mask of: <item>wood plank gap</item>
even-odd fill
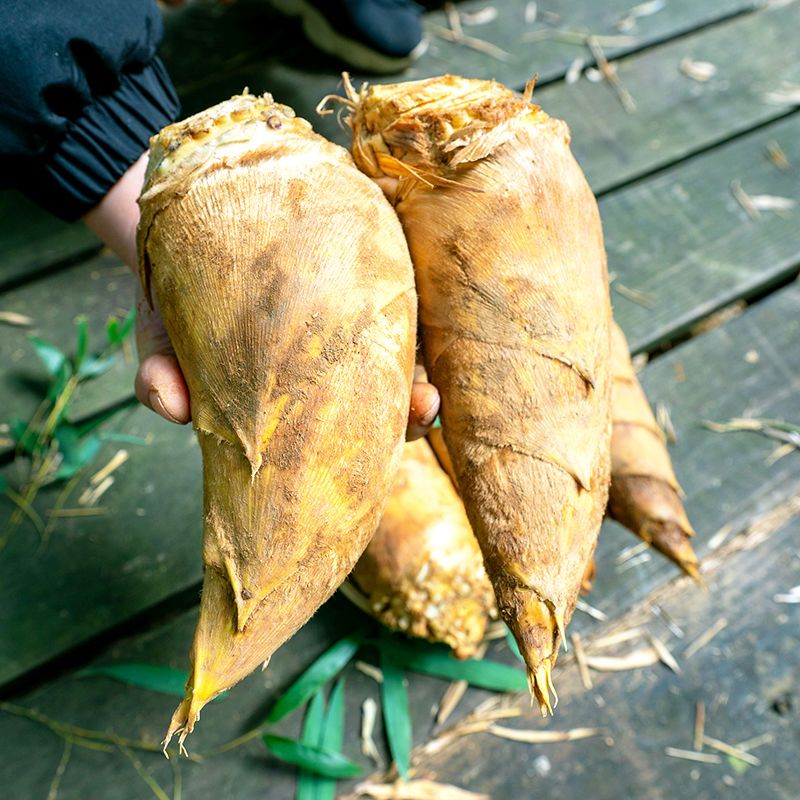
[[[736,10],[716,18],[705,21],[693,27],[654,37],[640,43],[627,46],[619,46],[612,48],[603,48],[606,57],[609,62],[618,61],[658,47],[662,45],[669,44],[704,31],[759,12],[765,9],[765,3],[755,3],[752,7]],[[537,80],[536,88],[541,89],[552,85],[564,80],[570,65],[566,64],[561,72]],[[576,48],[576,53],[581,52],[585,54],[585,63],[582,70],[588,67],[597,67],[597,61],[587,48],[581,51]],[[525,86],[524,82],[511,87],[521,92]]]
[[[772,118],[758,122],[745,130],[736,131],[725,137],[708,144],[699,147],[667,163],[658,165],[633,177],[611,185],[595,192],[596,198],[601,199],[627,189],[631,188],[668,172],[676,166],[690,162],[694,159],[704,156],[720,147],[757,132],[796,115],[800,115],[800,107],[794,107],[789,110]]]
[[[638,355],[645,352],[648,356],[648,364],[666,355],[671,351],[689,341],[700,337],[708,333],[713,329],[694,332],[698,326],[732,304],[729,299],[693,319],[675,328],[674,336],[650,347],[635,350],[633,354]],[[800,279],[800,262],[799,260],[771,280],[752,287],[752,291],[745,291],[737,297],[733,302],[740,300],[745,301],[748,309],[753,307]]]
[[[139,636],[160,628],[190,611],[199,607],[199,599],[203,581],[199,581],[173,594],[166,597],[129,618],[121,621],[71,648],[41,663],[20,676],[0,685],[0,700],[12,700],[76,671],[84,667],[116,642],[134,636]]]
[[[56,272],[67,269],[96,256],[103,250],[104,245],[98,241],[61,259],[57,259],[22,275],[12,277],[4,280],[0,276],[0,295],[43,279]]]

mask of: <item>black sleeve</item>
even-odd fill
[[[180,104],[162,62],[154,55],[162,36],[162,22],[154,0],[3,0],[0,27],[0,174],[3,188],[16,188],[59,217],[73,221],[94,207],[147,147],[149,137],[176,118]]]

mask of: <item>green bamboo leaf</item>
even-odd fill
[[[110,317],[107,322],[106,329],[106,336],[108,344],[112,347],[116,347],[120,346],[131,332],[135,322],[136,314],[135,307],[132,307],[121,324],[116,317]]]
[[[28,336],[29,340],[34,348],[36,353],[51,376],[57,376],[64,363],[68,360],[65,354],[58,348],[54,345],[34,336]]]
[[[323,689],[318,689],[311,698],[306,710],[301,737],[301,743],[305,745],[318,746],[322,744],[325,711]],[[324,779],[313,773],[300,769],[297,782],[296,800],[317,800],[317,792],[319,787]]]
[[[130,397],[118,402],[109,408],[98,412],[84,419],[77,427],[79,436],[83,436],[92,431],[108,420],[125,410],[138,406],[138,400],[134,397]],[[135,443],[144,443],[144,440],[139,437],[135,437]],[[110,434],[103,434],[102,438],[105,440],[111,440]]]
[[[64,480],[70,478],[94,460],[101,447],[102,443],[98,436],[92,435],[79,440],[76,438],[67,444],[64,443],[62,430],[66,427],[74,431],[74,426],[67,426],[62,423],[53,435],[59,443],[59,450],[63,455],[63,459],[52,480]]]
[[[107,321],[106,326],[106,338],[109,346],[114,346],[118,344],[119,340],[119,333],[120,329],[119,322],[116,317],[111,316]]]
[[[88,322],[86,317],[82,315],[76,319],[76,332],[77,336],[76,353],[74,363],[76,370],[79,370],[88,352],[88,343],[89,335]]]
[[[343,677],[337,681],[332,690],[329,699],[320,744],[324,748],[340,754],[344,738],[345,706],[345,678]],[[336,794],[336,780],[324,778],[318,779],[319,783],[314,800],[335,800]]]
[[[77,428],[73,425],[67,422],[63,422],[54,429],[52,436],[58,445],[59,451],[65,459],[70,457],[72,450],[77,446],[80,437]]]
[[[311,772],[330,778],[349,778],[356,777],[361,774],[362,770],[360,766],[341,755],[318,746],[308,745],[301,742],[284,737],[265,733],[261,738],[272,754],[281,760],[295,765]]]
[[[344,734],[345,692],[345,679],[343,675],[335,684],[331,692],[328,703],[328,707],[323,730],[323,735],[320,743],[323,747],[339,752],[343,744]]]
[[[136,308],[134,305],[129,311],[122,323],[119,329],[119,341],[121,343],[129,336],[133,329],[136,319]]]
[[[520,652],[519,648],[515,639],[510,629],[506,625],[506,636],[507,644],[509,649],[516,657],[520,662],[524,663],[524,660]]]
[[[102,357],[98,356],[94,356],[85,359],[81,364],[77,371],[78,377],[82,380],[87,380],[98,377],[108,371],[115,362],[115,356],[109,356]]]
[[[410,757],[412,742],[412,730],[404,672],[388,649],[381,649],[380,662],[383,678],[381,685],[382,710],[384,726],[390,750],[401,779],[407,779],[410,766]]]
[[[365,635],[364,631],[357,631],[341,639],[315,661],[276,702],[267,717],[267,722],[277,722],[307,701],[311,695],[341,671],[353,657],[361,645]]]
[[[445,648],[411,641],[399,641],[395,638],[387,638],[379,641],[377,645],[381,651],[389,653],[395,662],[404,669],[449,680],[464,680],[471,685],[493,691],[510,692],[527,690],[527,680],[524,672],[516,668],[495,661],[469,659],[460,661],[454,658]]]
[[[76,677],[84,677],[103,676],[130,685],[165,694],[183,697],[185,693],[185,687],[188,677],[188,672],[166,666],[137,662],[127,662],[95,666],[86,668],[76,673]]]

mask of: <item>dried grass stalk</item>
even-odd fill
[[[514,741],[534,744],[566,742],[605,735],[605,730],[598,728],[578,728],[562,731],[523,730],[494,725],[490,725],[487,730],[490,734]]]
[[[586,656],[586,662],[589,667],[597,671],[610,672],[633,670],[648,667],[660,662],[660,657],[654,648],[647,648],[634,651],[624,656],[615,657],[609,656]]]
[[[713,764],[722,764],[722,759],[719,755],[692,751],[670,747],[665,748],[666,755],[675,758],[692,761],[700,763]]]
[[[354,798],[365,797],[375,800],[492,800],[489,795],[471,792],[449,784],[439,783],[428,780],[414,780],[406,782],[398,780],[395,784],[362,783],[356,786],[354,792]]]

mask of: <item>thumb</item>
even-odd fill
[[[140,362],[135,381],[135,393],[141,403],[172,423],[185,424],[191,420],[190,401],[188,388],[158,311],[150,306],[138,287],[137,301],[136,342]]]

